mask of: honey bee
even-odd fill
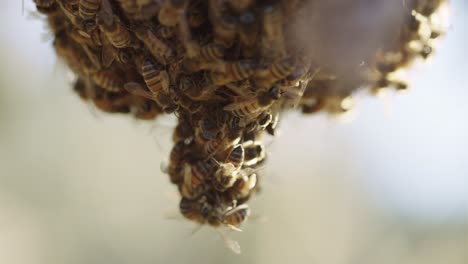
[[[162,67],[153,62],[151,59],[145,59],[141,67],[141,72],[144,80],[147,86],[152,93],[156,94],[161,91],[169,91],[169,84],[170,82],[168,74],[165,70],[162,70]]]
[[[232,187],[227,190],[226,195],[228,195],[228,199],[231,200],[243,200],[249,197],[252,191],[256,188],[257,184],[257,173],[253,173],[249,175],[245,174],[238,178],[235,182]]]
[[[257,19],[254,13],[250,11],[247,11],[240,15],[239,20],[240,28],[239,32],[239,36],[240,42],[242,46],[242,53],[245,58],[250,58],[254,57],[256,51],[257,41],[257,37],[259,33],[259,28],[258,24]],[[238,1],[241,2],[243,1]]]
[[[189,121],[190,120],[181,120],[179,117],[179,121],[175,129],[174,128],[173,138],[173,142],[177,142],[181,140],[185,140],[193,138],[194,134],[194,130],[193,127]]]
[[[195,221],[202,223],[204,222],[201,216],[200,211],[200,207],[198,202],[190,200],[183,196],[179,204],[179,209],[181,214],[185,217],[190,220]]]
[[[72,25],[79,27],[82,27],[81,22],[82,21],[79,16],[78,11],[74,6],[69,4],[69,3],[64,0],[56,0],[56,2],[62,11],[66,18],[70,21]]]
[[[211,72],[210,78],[213,84],[218,85],[224,85],[232,82],[246,79],[253,75],[255,72],[257,65],[254,61],[250,60],[240,60],[242,61],[230,62],[225,62],[220,69],[216,72]]]
[[[237,22],[235,17],[225,12],[222,13],[218,13],[215,17],[214,21],[212,23],[213,27],[214,41],[215,43],[220,44],[226,47],[231,47],[235,39],[237,32]]]
[[[248,206],[249,205],[243,204],[236,207],[225,212],[222,218],[222,222],[226,225],[235,230],[238,230],[242,223],[245,222],[250,214],[250,210]]]
[[[93,20],[95,17],[101,5],[101,0],[80,0],[79,3],[79,16],[84,20]]]
[[[123,89],[123,78],[122,80],[119,74],[120,73],[110,70],[100,70],[95,73],[91,76],[97,85],[101,87],[107,91],[113,93],[117,93],[122,91]]]
[[[103,89],[99,87],[94,87],[93,100],[94,105],[99,109],[105,112],[114,113],[130,113],[130,101],[127,94],[115,93],[110,93]]]
[[[155,94],[144,89],[140,83],[134,82],[129,82],[125,84],[124,85],[124,89],[128,91],[129,93],[149,99],[153,100],[162,108],[165,113],[172,113],[177,110],[178,106],[174,102],[169,93],[165,91],[161,91]]]
[[[101,13],[98,13],[97,20],[98,25],[104,33],[104,34],[112,45],[117,48],[125,48],[131,46],[132,42],[131,37],[129,32],[118,20],[113,17],[109,19],[104,19],[103,16],[100,16]]]
[[[255,85],[259,88],[266,89],[270,87],[277,81],[282,79],[286,77],[295,71],[298,66],[298,62],[295,58],[289,57],[280,60],[270,65],[269,67],[258,69],[255,74]]]
[[[165,0],[163,5],[158,14],[158,19],[161,24],[167,26],[175,26],[180,21],[180,17],[182,16],[185,11],[188,1],[186,0]]]
[[[191,187],[184,184],[179,185],[179,191],[182,196],[187,198],[191,200],[194,200],[205,194],[210,191],[211,187],[206,183],[204,182],[195,187]]]
[[[55,0],[34,0],[34,2],[38,11],[39,12],[45,14],[50,14],[56,11],[57,7],[56,2]]]
[[[249,143],[251,144],[245,144],[244,147],[245,154],[244,157],[244,166],[247,167],[255,167],[259,165],[265,160],[266,156],[266,151],[262,144],[254,142]]]
[[[69,30],[69,35],[71,39],[72,39],[79,44],[90,45],[95,45],[95,44],[91,38],[91,35],[90,35],[86,32],[76,28],[75,29]]]
[[[237,145],[232,147],[225,161],[225,163],[229,163],[233,165],[236,169],[240,169],[242,167],[244,160],[245,155],[245,151],[242,145],[240,144]]]
[[[139,97],[135,97],[134,102],[135,100],[136,109],[134,113],[134,116],[139,119],[146,120],[151,120],[158,116],[161,112],[162,111],[154,101],[145,99]]]
[[[218,153],[222,154],[224,150],[225,150],[231,146],[236,144],[240,142],[240,138],[234,138],[228,137],[225,129],[223,129],[218,135],[217,139],[210,140],[203,145],[203,150],[206,155],[210,157],[217,154]]]
[[[170,153],[169,160],[169,166],[167,169],[167,173],[169,174],[171,182],[175,184],[178,184],[183,182],[184,178],[184,174],[183,172],[184,168],[183,161],[185,157],[185,154],[187,146],[184,140],[179,140],[181,141],[176,142]]]
[[[157,13],[159,6],[157,1],[149,0],[119,0],[120,5],[127,15],[131,18],[137,20],[144,20],[149,19],[156,13]]]
[[[284,20],[283,13],[282,9],[278,6],[272,5],[267,5],[263,10],[263,32],[260,43],[262,47],[262,55],[266,58],[274,58],[281,57],[285,56],[285,47],[283,33],[283,24]]]
[[[200,134],[201,132],[201,137],[205,140],[213,140],[221,136],[221,131],[222,127],[219,126],[216,120],[215,120],[211,117],[204,117],[198,122],[199,126],[197,130]]]
[[[201,101],[208,100],[212,98],[212,93],[216,88],[216,86],[212,85],[208,82],[206,78],[197,78],[194,76],[186,76],[184,75],[179,78],[179,90],[185,94],[189,99],[196,101]]]
[[[187,96],[183,94],[179,93],[176,98],[175,100],[179,106],[180,106],[192,114],[199,112],[202,108],[202,104],[198,102],[192,100]]]
[[[273,120],[273,115],[269,112],[263,112],[258,118],[255,123],[256,124],[255,129],[256,130],[263,130],[267,128],[271,123]]]
[[[196,72],[202,70],[213,69],[219,65],[223,58],[225,53],[225,47],[219,44],[208,44],[201,47],[198,54],[195,58],[189,58],[184,60],[184,68],[189,72]]]
[[[169,63],[172,58],[174,53],[173,49],[168,46],[168,45],[158,38],[156,36],[151,30],[143,28],[137,28],[135,31],[137,38],[143,42],[150,52],[161,64],[166,65]]]
[[[78,78],[75,82],[73,89],[79,96],[81,99],[85,101],[91,98],[92,98],[92,96],[89,91],[89,89],[86,83],[82,78]]]
[[[275,136],[276,132],[275,133],[279,120],[279,113],[276,113],[272,115],[272,119],[266,127],[266,131],[272,136]]]
[[[91,62],[95,68],[100,69],[101,69],[101,61],[97,51],[89,46],[85,44],[86,45],[82,45],[82,48],[84,52]]]
[[[196,162],[192,165],[185,163],[184,176],[184,184],[188,186],[193,189],[202,183],[209,179],[213,178],[213,174],[215,173],[219,166],[217,161],[213,158],[210,158],[206,160],[200,160]]]
[[[244,98],[236,100],[232,103],[224,107],[223,110],[231,112],[235,116],[243,118],[247,117],[248,118],[254,118],[258,116],[265,110],[273,104],[276,100],[280,98],[281,94],[277,86],[273,86],[272,88],[256,97],[246,99]]]
[[[224,163],[220,165],[220,167],[215,174],[213,181],[213,187],[217,190],[222,192],[229,188],[233,185],[236,180],[241,167],[242,167],[244,160],[244,148],[240,144],[233,147],[227,157]]]

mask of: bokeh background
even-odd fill
[[[0,12],[0,248],[0,263],[18,264],[109,263],[311,263],[344,264],[385,263],[468,264],[468,69],[468,29],[468,4],[463,0],[452,0],[452,24],[446,37],[438,46],[436,54],[427,64],[417,63],[411,72],[412,89],[406,94],[390,94],[382,100],[364,94],[360,96],[352,122],[331,118],[325,115],[309,116],[290,114],[284,116],[280,136],[274,140],[266,138],[269,149],[269,165],[263,172],[263,191],[250,202],[254,216],[244,227],[243,232],[230,235],[241,243],[243,254],[238,256],[227,250],[214,229],[204,228],[192,235],[195,225],[177,217],[178,197],[174,188],[160,169],[160,165],[168,155],[173,118],[164,118],[152,123],[136,121],[128,117],[103,114],[81,101],[70,89],[71,79],[63,64],[56,59],[51,47],[52,38],[44,27],[42,18],[34,14],[32,4],[26,0],[24,15],[20,1],[2,1]]]

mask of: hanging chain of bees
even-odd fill
[[[92,102],[97,108],[110,113],[128,113],[139,119],[152,120],[164,113],[174,113],[179,120],[173,135],[174,142],[167,171],[170,181],[177,186],[181,196],[179,209],[182,215],[191,220],[216,227],[223,226],[238,230],[250,213],[247,201],[259,188],[259,167],[265,163],[266,151],[260,139],[263,132],[275,136],[280,114],[284,111],[298,109],[306,114],[319,112],[342,113],[350,110],[352,93],[363,87],[375,92],[390,86],[402,91],[408,87],[404,80],[396,78],[395,73],[408,65],[417,58],[427,58],[433,52],[433,42],[444,32],[437,26],[438,12],[446,0],[411,0],[403,1],[405,15],[396,35],[366,61],[365,67],[357,66],[346,74],[325,65],[306,49],[296,46],[294,26],[306,13],[307,8],[320,8],[319,0],[34,0],[38,11],[46,15],[48,24],[55,37],[53,45],[59,57],[65,61],[78,78],[73,89],[84,100]]]

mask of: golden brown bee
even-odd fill
[[[124,89],[128,91],[129,93],[149,99],[153,100],[162,108],[165,113],[171,113],[177,110],[178,106],[174,102],[174,101],[168,91],[160,91],[156,93],[153,93],[144,89],[140,83],[134,82],[129,82],[124,85]]]
[[[101,17],[99,12],[97,19],[97,22],[103,32],[113,46],[117,48],[123,48],[131,46],[132,42],[131,37],[129,32],[115,17],[111,18],[107,21]]]
[[[250,214],[250,210],[246,204],[243,204],[225,212],[222,218],[222,222],[226,225],[234,229],[238,229],[241,225],[247,219]]]
[[[178,105],[186,110],[190,113],[193,114],[199,112],[202,108],[202,104],[198,102],[194,101],[187,96],[183,94],[179,93],[175,99]]]
[[[256,97],[252,98],[246,98],[248,99],[243,98],[239,99],[228,105],[223,108],[223,110],[231,112],[234,115],[238,117],[245,117],[252,118],[256,117],[273,104],[275,100],[279,99],[281,95],[279,89],[274,85],[272,88]]]
[[[144,20],[149,19],[158,11],[159,7],[159,5],[157,1],[151,0],[119,0],[120,5],[125,12],[127,16],[128,16],[133,19],[138,20]]]
[[[115,93],[110,93],[103,89],[99,87],[95,87],[94,90],[93,101],[95,106],[101,110],[105,112],[114,113],[130,113],[130,102],[128,94]]]
[[[213,174],[215,173],[219,166],[217,161],[213,158],[209,158],[208,160],[200,160],[196,162],[192,165],[185,164],[184,184],[192,188],[194,188],[202,183],[208,179],[213,178]]]
[[[84,20],[93,20],[95,17],[100,7],[101,3],[102,0],[80,0],[79,3],[79,13],[80,17]]]
[[[279,120],[279,113],[276,113],[272,115],[272,119],[266,127],[266,130],[270,135],[275,136],[276,132],[275,133]]]
[[[232,82],[246,79],[253,75],[257,66],[255,62],[251,60],[240,60],[242,61],[230,62],[225,62],[220,69],[216,72],[211,72],[211,81],[216,85],[224,85]]]
[[[113,93],[121,92],[123,89],[123,80],[119,74],[118,72],[110,70],[101,70],[91,75],[91,76],[97,85],[101,87],[107,91]]]
[[[175,184],[178,184],[183,182],[184,178],[184,166],[183,161],[185,157],[185,154],[187,146],[184,140],[179,140],[181,141],[176,142],[170,153],[169,162],[169,166],[167,169],[167,173],[169,174],[171,182]]]
[[[93,97],[89,91],[90,88],[88,87],[86,83],[82,78],[78,78],[75,83],[73,89],[79,96],[81,99],[86,101],[87,100],[91,98]]]
[[[179,191],[182,196],[192,200],[196,199],[210,191],[211,189],[210,185],[204,182],[195,187],[191,187],[184,184],[179,185]]]
[[[235,182],[232,187],[227,190],[228,199],[231,200],[242,200],[248,198],[257,185],[257,174],[253,172],[250,176],[245,174],[238,178]]]
[[[213,44],[208,44],[201,47],[198,54],[195,58],[191,58],[184,60],[184,69],[189,72],[196,72],[201,70],[214,69],[219,66],[224,56],[225,52],[225,46],[218,44],[211,43]]]
[[[234,138],[228,137],[226,131],[223,129],[219,134],[218,132],[218,136],[216,139],[210,140],[203,145],[203,150],[206,155],[210,157],[217,154],[218,153],[223,153],[226,149],[235,144],[239,143],[240,139],[241,138]]]
[[[48,14],[55,12],[57,8],[56,1],[54,0],[34,0],[34,2],[39,13]]]
[[[173,142],[177,142],[181,140],[185,140],[190,139],[194,137],[194,129],[192,125],[189,121],[190,120],[180,120],[179,118],[179,121],[175,129],[174,128],[173,138]]]
[[[260,164],[265,160],[266,156],[266,151],[262,144],[253,142],[249,143],[251,144],[245,144],[244,147],[245,154],[244,157],[244,166],[249,167],[255,167]]]
[[[65,16],[71,23],[73,25],[77,27],[82,27],[81,22],[82,21],[80,17],[79,16],[78,11],[75,7],[64,0],[56,0],[56,2],[62,11]]]
[[[84,44],[86,45],[82,45],[82,48],[84,52],[91,62],[96,69],[101,69],[102,65],[101,64],[101,60],[97,50],[96,49],[92,49],[91,46]],[[94,47],[93,45],[92,47]]]
[[[174,50],[161,40],[150,30],[143,28],[137,28],[135,32],[137,37],[144,43],[146,47],[150,52],[161,64],[166,65],[170,62],[174,54]]]
[[[170,83],[169,77],[166,71],[162,70],[162,67],[161,67],[155,63],[150,59],[146,59],[141,66],[141,70],[143,78],[147,86],[152,93],[156,94],[162,90],[167,91],[169,90],[169,81]]]
[[[240,169],[242,167],[244,160],[245,155],[245,151],[242,145],[240,144],[237,145],[232,147],[225,161],[225,163],[229,163],[233,165],[236,169]]]
[[[94,46],[95,44],[91,38],[91,34],[90,36],[87,32],[83,31],[80,29],[74,28],[76,29],[69,30],[69,32],[68,32],[71,39],[72,39],[79,44],[93,45]]]
[[[267,5],[263,10],[263,32],[260,43],[262,48],[262,55],[266,58],[275,58],[282,57],[286,54],[284,41],[283,30],[283,23],[284,21],[283,12],[279,5]]]
[[[217,190],[222,192],[229,188],[233,185],[236,180],[241,167],[242,167],[244,160],[244,148],[240,144],[233,147],[226,158],[225,163],[221,164],[219,169],[215,174],[213,181],[213,187]]]
[[[47,15],[47,20],[49,27],[50,31],[56,35],[58,35],[62,33],[70,26],[69,23],[64,16],[60,15],[49,15],[48,17]]]
[[[184,12],[188,2],[187,0],[165,0],[163,5],[159,12],[158,17],[159,22],[163,25],[168,26],[174,26],[179,23],[180,19]]]
[[[197,134],[200,133],[202,138],[205,140],[213,140],[221,136],[221,131],[222,127],[220,127],[216,120],[211,117],[204,117],[199,121],[199,125],[197,130]]]
[[[265,68],[258,69],[255,75],[255,84],[258,88],[267,89],[277,81],[282,79],[286,77],[295,71],[298,66],[298,61],[294,58],[290,57],[286,58],[280,60]]]
[[[269,112],[264,111],[262,114],[260,114],[255,122],[255,126],[253,130],[257,131],[258,130],[263,130],[267,128],[273,120],[273,115]]]
[[[237,22],[235,17],[225,12],[221,13],[218,13],[215,18],[215,21],[212,21],[214,38],[214,42],[222,45],[226,47],[231,47],[235,39],[237,32]]]
[[[179,204],[179,209],[181,214],[185,217],[190,220],[197,221],[201,223],[203,223],[204,222],[202,216],[201,218],[200,210],[200,206],[198,202],[190,200],[184,197],[183,196]]]
[[[190,76],[182,75],[179,80],[179,90],[192,100],[199,101],[208,100],[212,98],[212,93],[217,87],[210,84],[206,78],[196,78],[194,75]]]
[[[159,115],[162,111],[154,101],[134,96],[134,102],[133,104],[135,108],[134,115],[136,118],[144,120],[152,120]]]

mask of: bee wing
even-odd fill
[[[218,229],[217,230],[224,243],[226,247],[236,254],[241,254],[241,249],[240,244],[236,241],[230,238],[223,232]]]
[[[224,107],[223,106],[223,110],[227,111],[231,111],[235,110],[239,108],[239,104],[235,102],[234,102],[230,104],[229,104]]]
[[[114,49],[114,48],[108,40],[104,33],[102,33],[101,36],[102,47],[101,52],[101,60],[104,67],[107,68],[112,64],[116,57],[116,52]]]
[[[298,106],[302,97],[307,86],[307,82],[302,81],[300,84],[300,89],[298,93],[299,95],[295,101],[294,101],[293,105],[293,109],[296,109]],[[311,74],[310,79],[311,80],[313,80],[316,75],[320,72],[321,68],[318,68]]]
[[[236,110],[247,104],[252,103],[250,102],[254,101],[258,99],[255,97],[250,97],[238,96],[234,98],[234,102],[231,103],[222,108],[226,111],[231,111]]]
[[[130,93],[134,95],[140,96],[145,98],[153,100],[155,99],[153,95],[149,92],[143,89],[141,85],[139,83],[135,82],[129,82],[125,84],[124,85],[124,89]]]

